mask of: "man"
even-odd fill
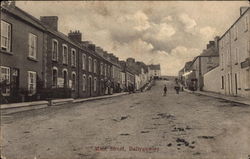
[[[164,93],[163,96],[166,96],[167,92],[167,87],[165,83],[164,87],[163,91],[164,89]]]

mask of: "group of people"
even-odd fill
[[[179,93],[181,89],[181,87],[177,79],[176,78],[174,88],[176,92],[176,94],[180,94]],[[163,96],[166,96],[167,92],[167,87],[165,83],[163,90],[164,91]]]

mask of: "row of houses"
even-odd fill
[[[249,7],[240,7],[240,16],[229,28],[223,35],[219,37],[215,37],[214,41],[210,41],[206,48],[200,55],[196,57],[191,61],[186,62],[185,66],[179,71],[179,78],[183,85],[187,88],[194,90],[200,90],[209,91],[222,94],[235,96],[250,97],[250,26],[250,11]]]
[[[106,51],[88,41],[83,41],[82,34],[79,30],[71,31],[66,35],[58,30],[58,22],[59,20],[57,16],[42,16],[38,19],[17,7],[14,1],[11,2],[1,3],[1,39],[0,62],[1,103],[13,102],[52,98],[67,98],[65,97],[80,98],[104,95],[128,90],[128,87],[135,89],[140,89],[149,81],[150,77],[148,74],[148,66],[142,62],[135,62],[135,65],[129,65],[129,59],[122,61],[112,53]],[[136,72],[133,71],[136,66]]]

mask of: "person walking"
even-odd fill
[[[163,96],[166,96],[167,92],[167,87],[168,86],[164,85],[164,90],[163,88],[164,92]]]

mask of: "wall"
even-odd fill
[[[25,22],[13,17],[8,14],[1,12],[1,18],[12,25],[12,35],[11,52],[6,52],[1,50],[0,55],[1,62],[1,66],[3,66],[20,69],[19,70],[19,88],[23,88],[28,89],[28,71],[33,71],[37,73],[38,77],[42,80],[44,80],[43,73],[43,59],[44,37],[45,37],[44,33],[33,26],[26,23]],[[29,33],[32,33],[36,35],[38,39],[37,48],[37,58],[36,60],[32,60],[28,58],[29,48],[28,49],[29,38],[28,40]]]
[[[221,80],[220,71],[220,67],[218,67],[214,68],[214,69],[210,71],[205,74],[204,75],[204,85],[203,89],[204,91],[208,91],[213,92],[220,93],[221,89]]]

